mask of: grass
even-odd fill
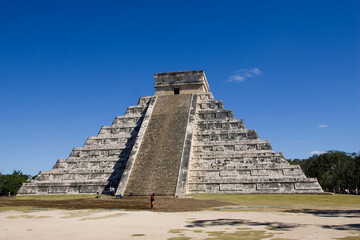
[[[343,240],[359,240],[360,238],[360,236],[348,236],[346,237],[342,238],[338,238],[336,239]]]
[[[33,209],[33,207],[31,206],[4,206],[0,207],[0,212],[13,211],[18,211],[27,212],[31,209]]]
[[[28,196],[19,196],[12,198],[9,199],[14,200],[46,200],[50,201],[61,200],[83,199],[91,199],[96,197],[96,195],[95,194],[89,195],[85,195],[79,194],[77,195],[46,195]],[[110,196],[105,195],[101,195],[102,198],[106,198]]]
[[[189,231],[186,229],[171,229],[167,232],[169,233],[173,233],[176,234],[177,233],[181,233],[185,231]]]
[[[207,232],[210,238],[206,238],[206,240],[214,239],[223,240],[243,239],[244,240],[258,240],[266,238],[269,238],[273,236],[273,234],[266,233],[265,231],[258,231],[252,230],[254,231],[238,231],[231,233],[222,232],[222,231]]]
[[[49,216],[42,216],[26,215],[21,215],[17,216],[7,216],[8,219],[12,219],[27,218],[34,218],[38,219],[45,218],[52,218]]]
[[[285,238],[271,238],[271,240],[293,240],[295,239]]]
[[[229,202],[237,206],[221,207],[218,210],[235,211],[281,211],[291,209],[340,209],[345,208],[360,209],[360,196],[354,195],[337,194],[335,195],[318,195],[296,194],[196,194],[192,196],[199,200],[216,200],[222,202]],[[6,198],[7,201],[28,200],[34,200],[32,201],[40,200],[47,201],[68,200],[91,199],[95,198],[96,195],[92,194],[93,195],[51,195],[29,196],[25,196]],[[33,209],[39,207],[21,206],[8,206],[5,205],[0,207],[0,212],[13,210],[18,211],[33,211]],[[102,195],[102,199],[107,199],[112,197],[106,195]]]
[[[64,217],[63,215],[62,218],[80,218],[87,217],[93,214],[101,212],[101,210],[97,209],[90,209],[86,210],[81,210],[67,211]]]
[[[336,239],[343,240],[358,240],[360,239],[360,235],[359,232],[351,232],[352,236],[345,236],[347,237],[338,238]]]
[[[95,217],[86,217],[80,220],[96,220],[110,218],[116,217],[120,217],[124,215],[123,213],[116,213],[112,214],[103,216]]]
[[[179,236],[181,237],[173,237],[166,239],[169,240],[189,240],[192,238],[184,236]]]
[[[210,236],[218,237],[224,234],[226,232],[224,231],[208,231],[210,232],[205,232]]]
[[[275,236],[271,233],[267,233],[266,231],[252,230],[248,228],[245,228],[241,230],[243,231],[237,231],[229,233],[230,232],[222,231],[209,231],[205,232],[208,236],[209,237],[204,239],[208,239],[231,240],[235,239],[254,240],[258,240],[266,238],[269,238]],[[172,237],[167,239],[170,240],[183,240],[192,239],[189,237],[185,236],[185,234],[181,234],[182,232],[187,231],[189,230],[186,229],[171,229],[167,232],[171,233],[178,234],[180,235],[177,237]],[[193,232],[201,233],[203,231],[198,231],[194,230]]]
[[[44,211],[53,210],[55,209],[49,208],[35,208],[32,206],[1,206],[0,208],[0,212],[15,211],[27,213],[34,212],[39,212]]]
[[[192,196],[196,199],[203,200],[214,200],[234,203],[242,207],[247,207],[252,208],[252,211],[257,209],[253,209],[255,208],[266,209],[271,209],[276,211],[277,207],[281,208],[298,209],[304,209],[317,208],[326,209],[324,208],[336,209],[349,207],[354,208],[360,208],[360,196],[339,194],[333,195],[317,195],[295,194],[196,194]]]

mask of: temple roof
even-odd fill
[[[205,92],[209,92],[209,86],[205,74],[203,70],[196,70],[194,71],[191,70],[187,71],[172,72],[158,73],[154,73],[155,82],[155,86],[154,84],[156,94],[173,94],[174,89],[179,89],[181,93],[192,93]]]

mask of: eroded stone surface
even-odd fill
[[[137,195],[148,195],[154,192],[163,195],[175,195],[180,196],[191,193],[321,193],[322,190],[316,179],[306,177],[299,166],[289,165],[282,153],[274,153],[268,140],[260,140],[255,130],[247,129],[243,121],[235,118],[233,112],[224,108],[222,102],[212,97],[204,71],[194,71],[163,73],[155,73],[155,97],[141,97],[137,105],[129,107],[124,116],[117,116],[111,126],[103,126],[97,137],[89,137],[83,147],[73,149],[68,159],[59,159],[51,171],[43,171],[30,183],[24,184],[19,191],[19,195],[36,194],[75,194],[103,192],[109,194],[109,186],[114,187],[118,194],[128,194],[132,192]]]
[[[136,195],[150,195],[155,192],[158,195],[175,195],[176,186],[177,182],[179,169],[182,155],[190,105],[192,96],[190,93],[183,95],[165,95],[157,97],[156,103],[137,158],[131,173],[130,179],[126,189],[125,194],[132,192]]]
[[[138,134],[151,97],[140,97],[138,105],[129,107],[124,116],[117,116],[111,126],[103,126],[96,137],[89,137],[82,148],[74,148],[67,159],[59,159],[55,164],[51,171],[41,171],[34,181],[23,184],[17,195],[42,194],[85,194],[101,192],[104,193],[109,193],[109,188],[112,187],[116,188],[118,185]]]
[[[187,193],[308,193],[323,192],[316,179],[306,177],[299,166],[290,165],[281,153],[274,153],[268,141],[259,139],[255,130],[247,130],[242,120],[235,119],[231,110],[224,109],[222,102],[214,99],[211,93],[202,93],[197,95],[197,103],[196,122],[193,141],[191,164],[189,170],[189,177]]]

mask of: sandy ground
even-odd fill
[[[334,239],[349,236],[354,236],[350,239],[360,239],[360,209],[339,210],[335,212],[322,211],[280,212],[258,212],[240,211],[236,212],[216,211],[171,212],[136,211],[104,210],[93,209],[87,210],[52,210],[32,209],[28,211],[10,211],[0,212],[0,240],[33,239],[39,240],[64,239],[80,239],[93,240],[104,239],[108,240],[117,239],[203,239],[218,239],[225,235],[234,237],[229,239],[250,239],[246,234],[259,233],[259,237],[251,239],[261,239],[261,237],[268,239]]]

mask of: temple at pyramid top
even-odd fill
[[[191,70],[187,71],[172,72],[160,73],[154,73],[155,83],[155,95],[168,95],[181,94],[200,93],[209,92],[209,86],[205,74],[203,70],[198,70],[194,71]]]
[[[306,178],[299,165],[290,165],[281,153],[274,152],[268,140],[261,140],[255,129],[247,129],[242,119],[236,119],[232,111],[225,108],[221,100],[216,100],[210,91],[204,70],[190,71],[155,73],[155,92],[154,96],[140,97],[136,106],[129,106],[123,116],[116,116],[111,126],[102,126],[97,136],[89,137],[82,147],[74,148],[67,159],[58,159],[52,170],[40,172],[36,178],[24,184],[19,191],[18,195],[69,194],[94,194],[98,192],[120,195],[151,195],[154,191],[157,195],[180,196],[199,193],[323,193],[321,187],[315,178]]]

